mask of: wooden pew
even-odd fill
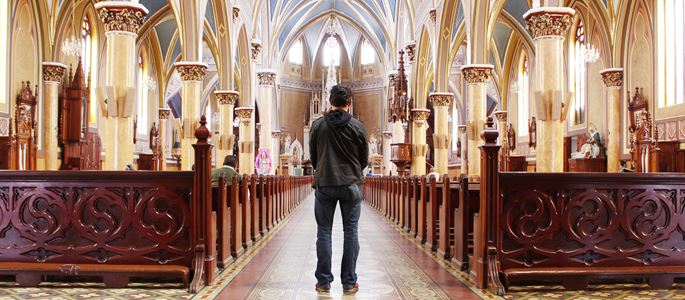
[[[441,200],[442,195],[438,191],[438,185],[436,180],[434,177],[430,177],[429,181],[428,192],[428,200],[425,205],[426,209],[426,242],[425,247],[433,251],[437,251],[437,230],[438,214],[438,210]]]
[[[250,239],[254,242],[261,238],[259,227],[259,211],[260,209],[259,207],[261,199],[257,198],[262,196],[258,192],[258,180],[256,175],[252,175],[250,178],[250,210],[251,214],[250,231]]]
[[[419,199],[417,213],[418,211],[417,222],[417,240],[420,244],[424,244],[426,242],[427,232],[427,202],[428,194],[427,181],[425,176],[421,176],[419,183]]]
[[[464,271],[469,271],[469,257],[472,257],[473,250],[474,216],[477,212],[479,208],[480,196],[480,186],[478,182],[469,182],[468,176],[464,175],[459,178],[459,183],[452,182],[451,185],[453,186],[458,184],[459,188],[458,204],[453,209],[454,219],[454,246],[452,247],[451,264],[457,269]]]
[[[418,207],[420,196],[419,180],[417,176],[413,176],[410,180],[410,209],[409,207],[410,213],[410,225],[409,232],[411,237],[416,238],[418,230],[417,231],[418,215]]]

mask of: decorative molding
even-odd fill
[[[621,68],[616,68],[612,69],[607,69],[600,71],[600,74],[604,83],[607,87],[621,87],[623,84],[623,69]]]
[[[416,58],[416,53],[415,51],[416,47],[416,43],[415,41],[411,41],[409,42],[408,42],[405,48],[406,49],[406,53],[409,59],[410,64],[411,63],[414,63]]]
[[[465,81],[469,84],[487,83],[492,73],[494,66],[485,64],[483,65],[471,64],[462,66],[461,71],[464,77]]]
[[[66,69],[66,65],[60,63],[48,62],[43,62],[42,65],[43,76],[43,80],[47,82],[55,82],[59,83],[62,82]]]
[[[281,134],[281,131],[272,131],[271,134],[272,138],[280,138]]]
[[[0,118],[0,136],[5,137],[9,136],[10,134],[9,126],[10,122],[9,118],[1,117]]]
[[[435,106],[449,106],[451,102],[454,97],[452,93],[441,93],[435,92],[437,93],[430,93],[428,98],[431,103]]]
[[[251,40],[251,59],[254,61],[256,61],[260,53],[262,48],[262,44],[261,40],[256,39],[252,39],[254,40]]]
[[[413,120],[418,127],[422,127],[425,122],[429,118],[430,114],[430,110],[428,109],[412,109],[411,111]]]
[[[466,134],[467,132],[467,125],[458,125],[457,128],[460,134]]]
[[[523,17],[524,17],[526,24],[526,28],[533,38],[536,39],[543,37],[565,37],[571,27],[575,10],[565,7],[542,7],[529,10]]]
[[[382,131],[383,138],[386,139],[392,139],[392,137],[393,133],[390,131],[384,131],[383,133]]]
[[[435,25],[437,22],[437,12],[436,8],[431,8],[433,9],[429,10],[429,17],[433,25]]]
[[[214,94],[216,98],[218,103],[221,105],[234,105],[238,103],[239,97],[239,92],[237,91],[215,91]]]
[[[313,91],[319,91],[322,89],[322,85],[320,81],[315,81],[305,80],[294,78],[287,78],[279,77],[279,87],[285,88],[289,88],[298,90]],[[351,89],[355,92],[368,91],[368,90],[381,89],[388,87],[382,78],[372,78],[374,79],[363,80],[346,83],[342,83]]]
[[[145,17],[148,13],[148,10],[142,5],[138,3],[123,1],[104,1],[95,4],[95,8],[98,12],[98,16],[104,24],[106,32],[115,31],[122,31],[136,34],[144,22]]]
[[[249,126],[252,120],[252,114],[254,110],[254,108],[250,107],[239,107],[235,109],[235,115],[240,118],[242,127],[243,126]]]
[[[275,86],[276,74],[276,72],[272,70],[261,70],[257,72],[258,81],[260,86]]]
[[[180,76],[182,81],[203,81],[205,73],[208,68],[207,64],[200,62],[176,62],[175,65],[176,69]]]
[[[233,23],[234,22],[238,22],[238,21],[240,17],[240,8],[236,5],[235,4],[232,8]]]
[[[165,120],[169,119],[169,118],[171,114],[171,110],[167,108],[160,108],[159,111],[159,119],[161,120]]]
[[[507,122],[507,111],[495,111],[494,114],[498,122]]]

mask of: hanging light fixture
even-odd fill
[[[80,57],[83,50],[83,46],[81,38],[76,38],[75,9],[76,4],[74,2],[72,5],[72,36],[63,41],[61,51],[65,56],[75,56]]]

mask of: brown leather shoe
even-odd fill
[[[344,294],[352,294],[356,293],[359,289],[359,287],[358,283],[353,283],[355,284],[343,284],[343,290]]]
[[[317,283],[316,286],[316,291],[321,293],[325,293],[330,292],[331,287],[329,282],[324,284]]]

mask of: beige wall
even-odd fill
[[[284,88],[280,88],[282,92],[281,96],[280,113],[282,131],[290,134],[293,140],[298,139],[303,145],[304,141],[303,131],[305,119],[309,114],[309,105],[310,93],[305,91],[301,91]]]

